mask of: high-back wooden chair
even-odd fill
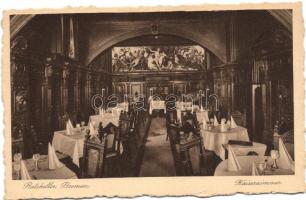
[[[189,111],[186,111],[182,112],[182,123],[183,125],[188,122],[189,124],[195,127],[197,124],[197,119],[196,119],[194,114]]]
[[[102,137],[102,142],[95,138],[91,138],[88,136],[85,137],[84,144],[83,155],[81,169],[81,177],[84,178],[100,178],[104,176],[104,169],[105,161],[106,149],[107,141],[106,137]]]
[[[120,135],[123,146],[123,154],[130,155],[130,151],[128,139],[129,139],[130,135],[131,120],[128,114],[129,113],[123,112],[122,111],[120,117],[119,122],[119,126],[118,131],[119,129],[119,135]]]
[[[121,137],[119,128],[112,124],[107,124],[109,125],[104,128],[104,132],[106,133],[107,141],[106,153],[105,158],[107,163],[110,162],[112,163],[109,165],[113,165],[114,164],[118,171],[119,175],[121,175],[120,159],[121,155]],[[106,168],[109,169],[110,169],[110,167]]]
[[[179,151],[178,152],[179,145],[179,133],[180,129],[177,125],[173,123],[169,123],[167,126],[167,134],[169,137],[170,145],[172,154],[175,167],[176,173],[178,176],[180,173],[180,168]]]
[[[236,123],[236,124],[241,126],[246,127],[246,114],[244,113],[239,112],[241,111],[234,111],[232,114],[232,116],[234,119]]]

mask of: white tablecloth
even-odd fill
[[[202,123],[204,118],[205,118],[206,122],[210,122],[209,121],[208,111],[207,111],[203,110],[205,111],[200,111],[196,112],[197,120],[200,122],[198,123]]]
[[[58,131],[54,132],[53,140],[52,142],[53,148],[57,151],[65,154],[71,157],[74,164],[78,166],[79,168],[79,160],[83,155],[84,141],[85,137],[85,133],[81,134],[76,132],[76,129],[73,129],[72,133],[77,133],[74,135],[66,135],[66,130]],[[114,143],[112,143],[114,139],[113,134],[109,134],[111,135],[108,135],[108,145],[109,147]],[[121,141],[119,145],[120,151],[120,153],[123,153],[123,147]]]
[[[149,114],[152,114],[153,110],[164,110],[164,113],[166,113],[166,108],[165,101],[161,100],[156,100],[158,101],[154,100],[151,100],[149,103]]]
[[[264,144],[253,142],[253,146],[234,145],[232,144],[230,145],[232,148],[236,156],[245,156],[249,153],[247,152],[253,151],[257,153],[259,157],[260,156],[264,156],[267,146]],[[220,153],[220,158],[223,160],[225,160],[225,156],[226,152],[224,148],[222,147],[221,146]],[[225,144],[226,147],[229,145]]]
[[[32,179],[77,179],[77,177],[75,173],[65,166],[62,167],[54,170],[49,170],[48,167],[48,160],[46,155],[41,155],[41,157],[38,163],[39,170],[37,171],[33,170],[35,169],[35,162],[33,159],[29,159],[25,160],[25,164],[27,168]],[[13,170],[13,179],[16,179],[17,175]]]
[[[222,161],[217,167],[214,174],[216,176],[252,176],[252,164],[254,161],[257,166],[260,163],[264,163],[266,159],[268,160],[268,164],[271,165],[272,161],[270,157],[260,156],[238,156],[237,158],[239,163],[241,167],[241,170],[237,171],[228,171],[228,167],[227,160]],[[291,169],[283,169],[279,168],[274,171],[270,171],[266,172],[266,175],[290,175],[294,173]]]
[[[221,155],[220,148],[221,150],[222,144],[227,144],[229,140],[249,141],[250,141],[249,138],[248,133],[246,128],[238,126],[238,127],[229,130],[225,132],[221,132],[220,130],[220,126],[216,127],[215,127],[210,131],[201,129],[201,133],[204,140],[204,145],[205,149],[207,149],[213,151],[219,156]]]
[[[194,109],[193,103],[191,102],[184,102],[180,101],[182,102],[176,102],[176,108],[181,110],[183,111],[188,110],[193,111]]]
[[[95,122],[94,123],[97,128],[98,126],[101,121],[104,128],[106,126],[110,123],[114,123],[113,124],[118,127],[119,125],[119,123],[120,111],[118,115],[117,112],[113,112],[115,113],[103,113],[103,115],[93,115],[89,117],[89,121],[91,122]]]
[[[129,104],[126,102],[121,102],[123,103],[118,103],[116,106],[116,107],[109,108],[108,110],[111,110],[109,111],[113,110],[114,114],[120,115],[121,111],[125,111],[128,112],[128,110]]]
[[[52,141],[52,145],[55,150],[65,154],[71,157],[75,165],[76,164],[78,167],[79,165],[78,159],[82,157],[83,155],[83,150],[85,135],[84,133],[77,133],[73,135],[66,135],[66,130],[61,130],[63,131],[58,131],[54,132],[53,140]],[[75,130],[77,129],[73,129],[73,133]]]

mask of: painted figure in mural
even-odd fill
[[[159,70],[159,68],[157,60],[154,54],[152,55],[150,55],[148,59],[148,69],[151,70]]]
[[[129,72],[142,70],[163,71],[170,71],[199,70],[203,69],[205,57],[205,50],[200,46],[169,46],[157,47],[144,46],[140,47],[114,47],[112,51],[112,63],[114,72]]]

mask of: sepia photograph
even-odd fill
[[[9,54],[9,69],[8,102],[4,110],[10,109],[9,124],[9,152],[9,174],[5,177],[14,183],[29,181],[21,187],[28,190],[42,188],[43,184],[37,185],[34,181],[49,180],[70,180],[61,187],[73,187],[73,180],[93,180],[99,182],[110,180],[124,181],[128,178],[161,178],[203,178],[207,185],[212,178],[222,182],[218,177],[247,177],[251,178],[296,177],[296,138],[298,133],[295,103],[295,92],[294,71],[297,67],[294,61],[293,8],[277,9],[237,9],[227,10],[197,10],[141,11],[72,12],[9,13]]]

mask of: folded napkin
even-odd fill
[[[228,171],[237,171],[241,170],[241,167],[235,154],[231,146],[229,144],[228,149]]]
[[[214,117],[214,126],[218,126],[219,124],[217,119],[215,115]]]
[[[279,158],[277,162],[278,166],[281,168],[285,169],[289,169],[294,170],[294,162],[291,157],[287,150],[283,141],[280,137],[279,140]]]
[[[231,128],[236,128],[237,126],[237,125],[232,116],[231,117],[231,121],[230,122]]]
[[[69,119],[66,123],[66,134],[68,135],[72,135],[71,127],[69,121],[70,121]]]
[[[203,111],[204,117],[206,121],[206,122],[210,122],[209,121],[208,111]]]
[[[56,154],[54,148],[50,145],[52,144],[48,143],[48,161],[49,169],[53,170],[58,168],[63,167],[63,165],[59,160]]]
[[[179,109],[177,109],[177,121],[181,121],[181,110]]]
[[[221,122],[220,131],[223,132],[227,131],[227,127],[228,128],[226,124],[222,123]]]
[[[90,135],[95,135],[96,133],[95,129],[92,123],[93,122],[89,122],[88,124],[90,132]]]
[[[207,122],[205,118],[203,118],[203,129],[206,130],[208,129]]]
[[[67,120],[69,121],[67,121],[69,126],[71,129],[74,128],[74,127],[70,119]]]
[[[259,174],[259,173],[257,169],[256,165],[253,161],[252,166],[252,176],[258,176]]]
[[[103,115],[104,110],[102,109],[104,108],[99,108],[99,115]]]
[[[79,156],[78,143],[76,142],[75,144],[73,153],[72,158],[73,163],[77,165],[79,168]]]
[[[20,168],[21,180],[30,180],[32,179],[30,175],[29,174],[28,170],[25,164],[24,160],[21,160],[20,163]]]

